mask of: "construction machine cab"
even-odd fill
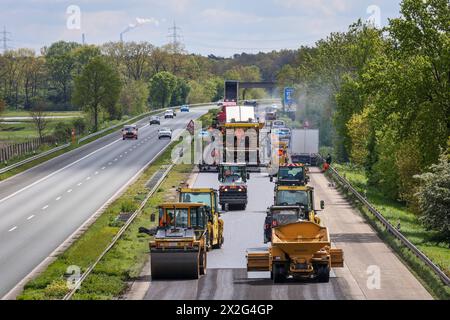
[[[246,164],[228,163],[224,163],[219,165],[218,179],[220,183],[231,183],[242,182],[246,183],[249,178],[250,180],[250,175],[247,171]]]
[[[285,185],[298,186],[305,185],[309,182],[309,178],[306,173],[307,171],[305,165],[301,164],[280,164],[278,171],[276,175],[277,179],[276,183],[279,185]],[[270,176],[270,181],[273,182],[274,176]]]

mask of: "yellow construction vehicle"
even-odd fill
[[[202,203],[166,203],[159,205],[158,226],[152,229],[140,228],[138,232],[147,234],[155,237],[149,242],[151,263],[151,275],[153,279],[168,278],[189,278],[196,279],[201,275],[206,274],[207,258],[207,244],[208,220],[211,214],[210,208]],[[156,215],[152,213],[151,218],[152,223],[156,221]]]
[[[283,225],[272,229],[272,242],[269,248],[247,250],[247,271],[270,271],[274,283],[284,282],[289,276],[295,279],[315,279],[319,282],[328,282],[331,268],[342,267],[344,262],[343,253],[342,249],[331,248],[331,242],[328,229],[316,223],[309,221],[299,221],[294,223]]]
[[[320,224],[320,218],[316,216],[316,212],[314,198],[314,188],[310,186],[291,186],[275,185],[275,197],[274,201],[276,206],[299,206],[308,216],[308,220]],[[324,201],[320,201],[320,207],[322,211],[325,205]]]
[[[215,249],[220,249],[224,241],[223,231],[224,227],[224,223],[220,216],[218,209],[217,191],[212,188],[178,188],[179,197],[179,201],[185,203],[202,203],[209,207],[211,211],[208,221],[208,227],[207,238],[206,243],[208,250]]]

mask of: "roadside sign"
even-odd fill
[[[287,86],[284,90],[284,104],[290,106],[293,104],[294,100],[294,88],[288,87]]]
[[[192,135],[194,135],[194,121],[192,120],[188,123],[187,127],[187,131]]]

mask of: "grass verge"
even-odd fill
[[[148,167],[135,183],[130,186],[121,197],[112,203],[78,240],[62,254],[42,273],[35,279],[26,284],[23,293],[16,299],[27,300],[34,300],[61,299],[68,291],[67,282],[69,275],[67,270],[71,266],[78,266],[83,273],[96,259],[112,240],[123,224],[115,219],[124,209],[133,211],[144,199],[149,191],[145,184],[162,165],[170,163],[171,151],[176,144],[172,144],[153,164]],[[138,276],[141,271],[148,253],[148,236],[138,235],[138,227],[143,226],[149,227],[150,221],[150,216],[160,202],[170,200],[168,197],[174,196],[176,188],[181,182],[186,181],[193,169],[193,165],[176,165],[169,174],[156,193],[152,196],[143,210],[136,218],[124,234],[116,243],[114,247],[109,251],[83,283],[79,291],[74,295],[73,299],[91,299],[102,300],[117,298],[126,290],[128,281]],[[200,119],[208,125],[212,115],[208,113]]]
[[[338,172],[348,180],[353,187],[363,194],[365,193],[368,200],[379,212],[395,226],[399,224],[402,234],[425,254],[447,274],[449,274],[450,250],[442,243],[433,242],[434,236],[433,232],[426,231],[420,223],[416,215],[407,210],[405,206],[400,203],[394,201],[386,200],[378,190],[368,187],[366,178],[363,171],[346,165],[334,165]],[[385,229],[378,219],[347,190],[340,185],[331,175],[327,174],[328,178],[332,179],[336,182],[339,190],[361,212],[368,222],[372,225],[379,235],[398,255],[406,264],[424,286],[435,298],[449,300],[450,298],[450,288],[446,286],[434,272],[387,231]]]

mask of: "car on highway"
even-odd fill
[[[171,118],[172,120],[175,116],[175,112],[171,109],[169,109],[165,111],[164,118],[166,119]]]
[[[160,125],[160,117],[158,116],[152,116],[150,119],[149,124],[151,125],[155,124],[156,125]]]
[[[272,128],[284,128],[286,126],[285,121],[281,120],[274,120],[272,123]]]
[[[252,106],[256,107],[257,105],[257,101],[255,100],[245,100],[244,102],[244,106]]]
[[[171,139],[172,137],[172,130],[169,128],[162,128],[158,130],[158,139],[167,138]]]
[[[130,139],[138,139],[138,130],[137,125],[125,125],[123,129],[122,130],[122,134],[123,140]]]
[[[189,112],[190,110],[188,105],[183,105],[182,107],[181,105],[180,112]]]
[[[222,106],[223,106],[224,101],[223,100],[219,100],[218,102],[217,100],[217,106],[221,107]]]

